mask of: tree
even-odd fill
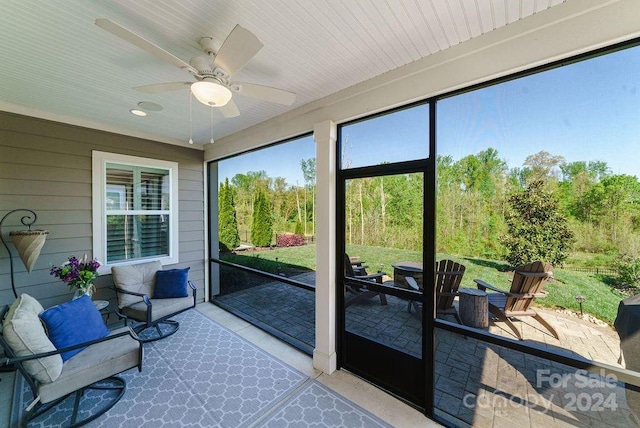
[[[306,212],[307,208],[306,199],[306,190],[310,185],[312,192],[312,211],[311,215],[312,227],[312,235],[315,234],[315,191],[316,169],[316,158],[311,158],[307,160],[301,160],[301,168],[303,173],[305,184],[305,218],[304,229],[306,235],[306,229],[307,217]]]
[[[233,191],[230,187],[228,178],[220,185],[219,198],[219,235],[220,249],[228,251],[235,249],[239,245],[240,241],[238,229]]]
[[[251,240],[254,246],[265,247],[271,244],[273,233],[273,220],[270,206],[264,191],[261,189],[257,189],[253,205],[254,205],[251,234]]]
[[[508,207],[505,218],[508,230],[507,235],[503,237],[503,243],[507,249],[506,259],[513,267],[539,260],[556,264],[560,264],[567,258],[569,250],[575,237],[568,226],[568,220],[559,212],[559,203],[557,197],[546,188],[543,180],[533,181],[524,191],[512,194],[508,199]]]
[[[545,151],[541,151],[535,154],[527,156],[524,163],[525,167],[528,167],[531,171],[531,175],[529,179],[531,183],[538,181],[546,181],[553,178],[557,179],[559,174],[556,168],[563,164],[565,160],[563,156],[554,156]]]

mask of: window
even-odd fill
[[[595,56],[525,76],[520,76],[437,101],[437,257],[450,258],[467,266],[460,288],[476,288],[475,277],[507,291],[513,286],[511,272],[517,266],[540,260],[553,264],[553,277],[544,284],[531,306],[539,318],[521,316],[489,323],[488,331],[492,338],[460,340],[442,324],[435,331],[435,373],[446,373],[435,384],[434,399],[437,415],[458,418],[457,424],[483,425],[507,415],[527,415],[535,426],[552,425],[560,419],[568,424],[585,425],[594,418],[616,426],[638,426],[640,394],[629,386],[640,382],[640,357],[630,346],[637,346],[637,319],[627,324],[616,319],[633,319],[626,298],[640,292],[640,281],[623,275],[640,265],[640,167],[638,163],[640,124],[640,45]],[[508,341],[489,343],[497,338],[517,339],[516,331],[522,336],[521,345],[534,344],[526,353],[509,347]],[[598,407],[566,404],[602,396],[606,403]],[[463,377],[455,374],[465,363],[456,357],[467,353],[473,366]],[[567,365],[538,351],[575,356],[576,360]],[[617,381],[622,354],[625,361],[625,383]],[[587,383],[580,382],[587,378],[581,358],[591,359]],[[541,319],[558,332],[557,339]],[[507,381],[504,373],[511,371],[514,381]],[[521,300],[518,314],[526,314]],[[551,376],[563,382],[548,382]]]
[[[166,264],[178,263],[178,163],[95,151],[93,155],[93,237],[94,256],[108,266],[119,264],[129,264],[139,260],[157,259]]]
[[[316,257],[315,234],[317,221],[315,213],[316,178],[315,173],[315,143],[312,135],[306,135],[218,161],[209,163],[210,194],[212,274],[211,291],[213,303],[268,331],[302,351],[311,355],[315,346],[315,265]],[[283,301],[294,302],[296,310],[292,312],[290,305],[271,305]]]
[[[341,126],[341,169],[347,169],[407,161],[418,159],[426,159],[429,155],[428,135],[429,125],[429,109],[428,104],[421,104],[370,117]]]

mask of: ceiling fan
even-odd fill
[[[286,105],[292,105],[297,95],[285,90],[251,83],[231,81],[231,78],[255,56],[263,46],[256,36],[248,30],[237,24],[216,53],[212,37],[204,37],[198,42],[206,54],[191,58],[189,64],[138,35],[107,19],[96,19],[95,24],[105,30],[165,61],[188,72],[195,78],[196,82],[175,82],[147,85],[134,88],[136,90],[147,93],[157,93],[178,90],[189,87],[194,96],[202,103],[209,106],[218,107],[225,118],[237,117],[240,113],[232,98],[232,92],[270,102]]]

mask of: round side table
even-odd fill
[[[486,292],[481,290],[468,288],[459,288],[459,312],[460,318],[463,324],[472,327],[485,329],[489,327],[488,314],[488,296]]]
[[[104,300],[93,300],[93,304],[103,317],[103,319],[106,325],[108,323],[110,314],[108,310],[109,302],[110,301]]]
[[[105,309],[109,306],[109,302],[105,300],[93,300],[93,303],[97,310],[100,311],[104,310]]]

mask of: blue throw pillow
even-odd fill
[[[188,292],[187,288],[189,267],[182,269],[158,270],[156,274],[154,292],[153,298],[159,299],[168,298],[188,297]]]
[[[109,331],[104,322],[101,315],[93,303],[89,296],[85,295],[72,301],[52,307],[44,311],[39,315],[45,324],[49,338],[56,348],[59,349],[107,336]],[[86,348],[81,348],[62,353],[61,355],[63,362],[80,352]]]

